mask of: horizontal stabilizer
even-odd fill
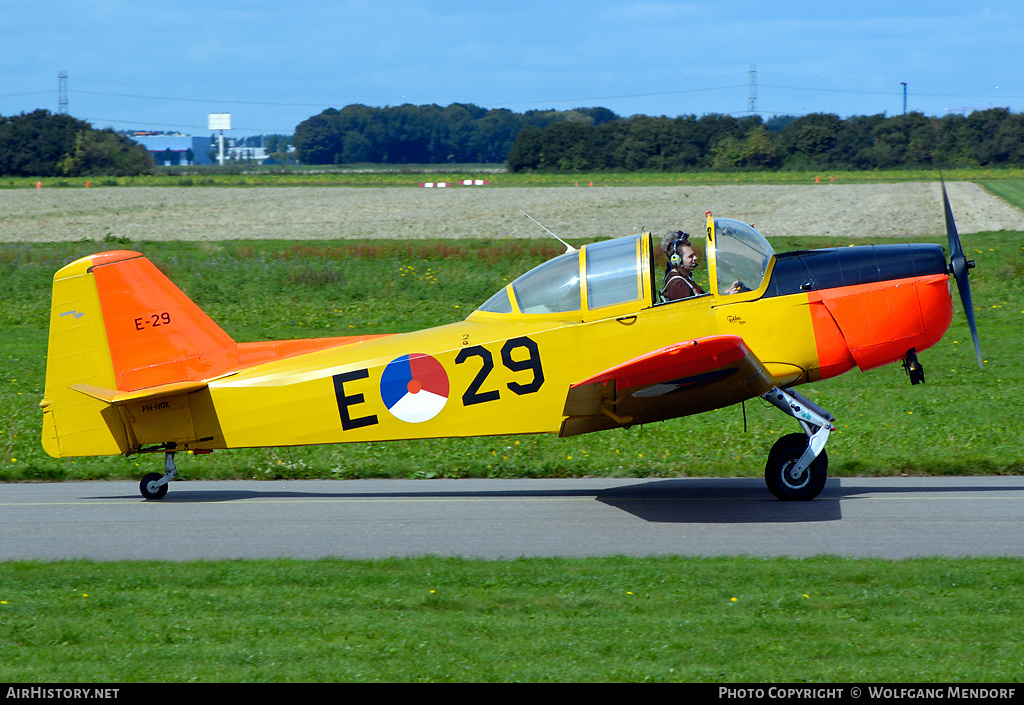
[[[151,398],[162,397],[193,392],[207,387],[207,381],[184,381],[131,391],[123,391],[104,388],[84,383],[70,385],[70,389],[80,392],[95,399],[114,405]]]

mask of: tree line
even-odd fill
[[[434,105],[406,105],[378,108],[352,104],[340,110],[331,108],[297,125],[293,140],[298,161],[308,164],[348,164],[360,162],[394,164],[504,163],[522,129],[530,127],[540,130],[555,122],[572,122],[596,127],[617,119],[617,114],[604,108],[582,108],[566,111],[530,111],[518,113],[505,109],[487,109],[471,104],[454,103],[446,107]]]
[[[683,116],[675,118],[636,116],[596,125],[573,122],[552,123],[545,127],[526,127],[519,133],[506,160],[511,172],[530,171],[660,170],[667,171],[712,170],[816,169],[855,170],[923,167],[975,167],[1024,166],[1024,115],[1012,113],[1004,107],[963,114],[951,114],[938,118],[914,112],[896,116],[858,116],[842,119],[833,114],[815,114],[799,117],[781,117],[766,121],[757,116],[736,118],[727,115]]]
[[[816,169],[855,170],[927,167],[1024,166],[1024,116],[1001,108],[931,118],[917,112],[894,116],[881,115],[842,117],[825,113],[764,119],[759,116],[736,117],[720,114],[667,118],[636,115],[625,119],[604,107],[515,113],[506,109],[486,109],[470,104],[452,104],[447,107],[406,105],[382,109],[353,104],[341,110],[328,109],[298,125],[293,141],[299,162],[313,164],[334,164],[363,162],[401,164],[505,163],[511,172],[540,171],[658,170],[662,171]]]
[[[622,118],[604,107],[517,112],[458,103],[443,107],[434,105],[375,108],[362,105],[326,110],[300,123],[291,139],[297,161],[308,164],[380,163],[385,164],[505,163],[511,172],[542,171],[656,170],[663,171],[817,169],[852,170],[901,168],[1024,167],[1024,115],[998,108],[932,118],[916,112],[894,116],[855,116],[843,119],[833,114],[773,117],[767,121],[758,116],[736,117],[719,114],[670,118],[641,116]],[[120,132],[93,129],[88,122],[38,109],[15,117],[0,117],[0,175],[50,177],[92,175],[136,175],[150,172],[154,166],[145,148]],[[285,154],[289,137],[274,134],[271,145]]]
[[[127,176],[149,173],[153,167],[153,162],[144,147],[125,136],[109,129],[96,130],[87,122],[62,114],[55,114],[42,109],[12,117],[0,116],[0,176],[65,177],[92,175],[108,175]]]

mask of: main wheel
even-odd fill
[[[808,437],[801,433],[785,435],[774,444],[769,454],[765,469],[765,480],[768,488],[775,497],[784,501],[804,501],[811,500],[818,496],[826,484],[828,459],[824,449],[812,462],[809,467],[799,474],[793,473],[794,467],[808,445]]]
[[[149,488],[150,483],[154,483],[162,479],[164,475],[157,473],[151,473],[144,476],[140,483],[140,491],[143,497],[148,500],[157,500],[163,498],[166,494],[169,487],[166,483],[154,489]]]

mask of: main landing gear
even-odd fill
[[[784,436],[775,443],[769,454],[765,469],[765,480],[768,488],[775,497],[784,501],[809,501],[818,496],[826,484],[828,462],[824,447],[830,433],[834,428],[834,417],[796,392],[774,387],[762,396],[783,412],[795,418],[802,426],[804,434],[797,433]]]
[[[165,452],[165,473],[162,475],[158,473],[151,473],[144,476],[140,483],[140,491],[143,497],[148,500],[157,500],[163,498],[166,494],[168,489],[167,484],[172,480],[176,478],[178,474],[174,461],[174,451]]]

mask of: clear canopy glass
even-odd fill
[[[767,240],[751,226],[736,220],[716,217],[714,246],[718,294],[736,293],[738,291],[759,289],[774,252]]]
[[[477,310],[485,312],[498,313],[546,314],[576,312],[582,310],[584,285],[588,310],[593,310],[633,302],[642,303],[644,279],[652,282],[654,262],[641,256],[640,239],[651,234],[640,234],[586,245],[581,251],[567,252],[534,268],[494,295]],[[715,221],[715,240],[707,245],[714,250],[717,279],[717,293],[724,295],[759,288],[774,254],[767,240],[751,226],[735,220],[718,217]],[[581,256],[584,264],[584,275],[581,281]],[[652,241],[648,251],[656,245]]]
[[[585,247],[588,308],[592,310],[636,300],[641,296],[640,280],[638,276],[638,237],[628,237],[591,244]]]

